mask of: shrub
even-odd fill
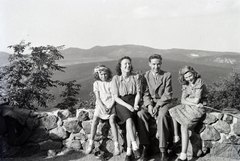
[[[54,100],[54,95],[48,92],[50,87],[56,87],[59,85],[63,86],[67,86],[68,91],[69,86],[80,88],[80,85],[74,85],[74,82],[64,83],[58,80],[53,80],[52,77],[55,71],[59,71],[63,72],[65,67],[57,65],[56,60],[63,59],[63,57],[60,52],[63,46],[56,47],[48,45],[49,46],[30,47],[30,42],[26,44],[23,40],[20,44],[8,46],[14,50],[14,52],[9,58],[10,65],[6,66],[0,68],[0,95],[3,99],[9,101],[10,105],[16,106],[20,108],[31,109],[35,109],[36,103],[38,106],[47,107],[47,102]],[[30,54],[23,54],[26,48],[29,48],[31,52]],[[68,99],[65,99],[67,105],[73,105],[68,103],[70,98],[67,94]],[[65,92],[69,94],[69,91]],[[74,99],[73,104],[75,103]]]
[[[240,110],[240,73],[235,72],[231,72],[227,78],[222,78],[211,86],[209,84],[208,89],[208,98],[207,96],[208,101],[208,105],[216,109],[223,110],[221,109],[228,108],[235,108],[239,110]]]

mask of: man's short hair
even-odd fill
[[[154,54],[149,57],[149,61],[150,63],[152,59],[160,59],[162,62],[162,56],[159,54]]]

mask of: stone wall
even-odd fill
[[[41,152],[46,152],[49,156],[62,155],[69,150],[84,151],[89,137],[94,110],[77,109],[76,117],[71,117],[69,110],[55,110],[51,112],[45,112],[41,113],[41,117],[37,118],[40,122],[39,126],[34,129],[31,135],[26,143],[20,147],[7,145],[1,137],[0,140],[5,143],[2,147],[1,157],[28,156]],[[218,113],[208,113],[206,116],[190,135],[190,139],[188,151],[188,156],[196,156],[198,157],[208,153],[213,156],[223,157],[227,158],[238,159],[240,160],[240,119],[238,119],[229,115]],[[95,149],[93,153],[97,151],[102,151],[109,156],[111,156],[114,148],[111,131],[108,122],[100,122],[95,139]],[[121,150],[123,150],[123,143],[122,132],[119,128],[119,141],[121,146]]]

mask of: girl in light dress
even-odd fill
[[[205,110],[202,105],[206,103],[206,88],[205,84],[201,78],[200,79],[200,74],[196,71],[195,71],[193,67],[189,66],[186,66],[180,70],[179,73],[179,80],[182,85],[182,91],[181,104],[174,107],[169,110],[169,112],[173,119],[174,127],[174,141],[176,145],[180,140],[180,138],[178,132],[178,122],[181,126],[181,134],[182,146],[182,150],[179,157],[178,156],[178,161],[186,161],[187,159],[187,152],[189,140],[189,135],[188,130],[190,130],[194,128],[199,121],[201,117],[205,114]]]
[[[110,69],[104,65],[99,65],[94,68],[94,77],[96,80],[93,84],[93,90],[95,94],[96,98],[96,106],[93,119],[92,121],[91,132],[88,146],[86,150],[86,154],[90,154],[93,149],[94,139],[99,121],[100,119],[105,120],[109,120],[114,141],[114,155],[119,155],[120,151],[118,141],[118,134],[116,125],[115,120],[115,102],[112,96],[111,91],[111,85],[112,73]]]

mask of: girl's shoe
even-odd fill
[[[178,157],[177,161],[188,161],[187,158],[184,160],[183,160],[179,158]]]
[[[92,152],[93,148],[93,144],[89,144],[87,149],[86,150],[86,154],[90,154]]]

